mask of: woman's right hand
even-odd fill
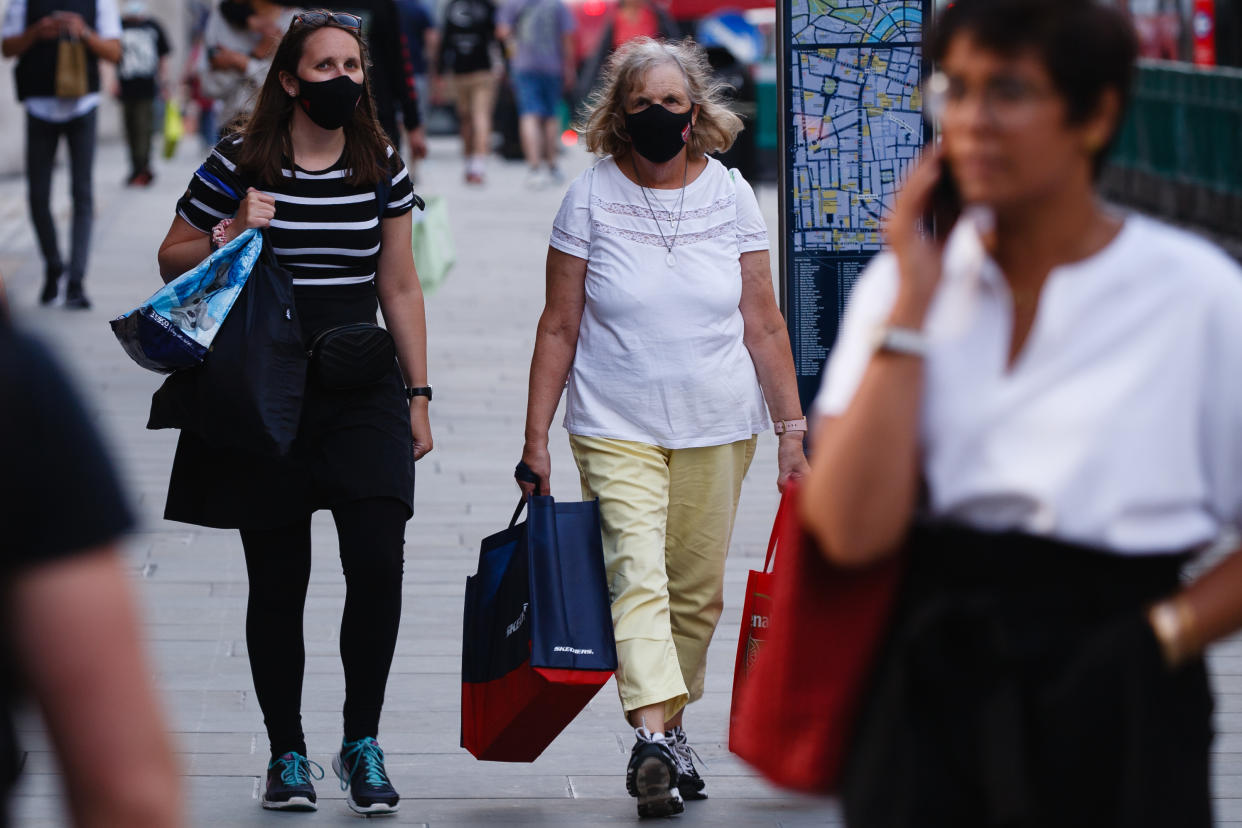
[[[923,219],[929,212],[933,195],[942,175],[949,175],[940,149],[935,149],[925,155],[906,179],[885,229],[886,240],[898,261],[900,285],[890,324],[917,329],[922,328],[925,315],[941,279],[943,240],[928,237]]]
[[[246,194],[239,204],[234,220],[225,231],[225,235],[230,241],[246,230],[252,228],[267,228],[275,214],[275,198],[252,187],[247,189]]]
[[[531,471],[539,477],[538,492],[535,484],[518,480],[519,487],[525,496],[529,497],[532,493],[540,495],[551,495],[550,480],[551,466],[550,455],[546,441],[540,444],[525,443],[521,459]]]

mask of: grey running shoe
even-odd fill
[[[637,809],[639,818],[667,817],[682,813],[684,809],[684,803],[678,787],[678,763],[671,746],[662,733],[653,734],[643,727],[635,728],[636,740],[627,769],[626,780],[627,791],[638,799]]]

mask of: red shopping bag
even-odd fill
[[[855,715],[887,622],[899,579],[901,563],[899,556],[866,569],[843,569],[828,562],[799,523],[796,510],[797,484],[792,479],[785,488],[769,543],[764,570],[750,572],[739,644],[732,702],[729,749],[778,785],[803,792],[825,794],[836,790]]]

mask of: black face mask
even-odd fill
[[[300,89],[297,97],[298,103],[315,124],[326,130],[333,130],[341,128],[351,119],[363,93],[364,86],[355,82],[347,75],[341,75],[326,81],[314,82],[299,78]]]
[[[691,132],[693,105],[687,112],[679,114],[671,112],[660,104],[652,104],[639,112],[625,114],[625,126],[635,151],[650,162],[660,164],[671,160],[685,146]]]

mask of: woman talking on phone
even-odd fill
[[[1209,777],[1212,702],[1202,656],[1205,647],[1242,626],[1242,554],[1235,552],[1188,584],[1180,577],[1187,560],[1242,520],[1242,270],[1212,245],[1147,218],[1119,213],[1102,203],[1093,185],[1123,115],[1136,49],[1129,21],[1111,7],[1081,0],[960,0],[944,12],[931,32],[927,54],[941,69],[928,83],[928,105],[939,110],[944,142],[909,175],[888,226],[889,252],[876,259],[856,287],[818,399],[814,458],[801,501],[802,516],[830,559],[858,567],[905,551],[906,568],[892,623],[855,732],[842,788],[849,826],[1206,826],[1212,823]],[[966,208],[941,246],[920,233],[921,219],[938,199],[955,188]]]
[[[295,17],[277,50],[252,115],[240,132],[221,141],[192,180],[158,256],[165,280],[188,269],[248,228],[262,228],[281,266],[290,271],[304,339],[350,323],[374,323],[379,304],[398,359],[381,362],[376,382],[342,390],[312,377],[307,384],[297,440],[289,456],[277,460],[208,444],[183,430],[174,465],[165,517],[203,525],[240,529],[250,584],[246,631],[252,672],[272,751],[262,803],[265,808],[313,810],[317,801],[310,775],[320,766],[309,760],[299,712],[305,654],[301,624],[311,565],[311,514],[322,507],[333,511],[347,589],[339,641],[345,676],[344,741],[332,762],[353,810],[367,815],[397,811],[399,797],[388,778],[376,736],[400,618],[404,528],[412,513],[414,461],[431,450],[423,299],[412,260],[410,211],[415,198],[406,169],[376,121],[366,73],[367,57],[355,15],[314,10]]]

